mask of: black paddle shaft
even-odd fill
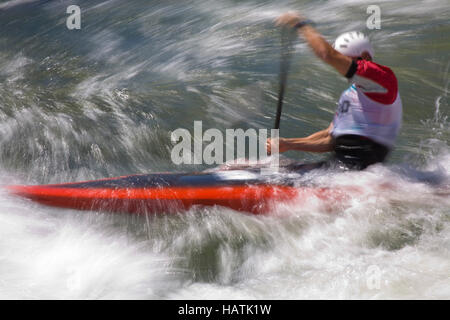
[[[292,43],[293,45],[292,31],[283,27],[281,37],[281,56],[280,67],[279,86],[278,101],[277,110],[274,128],[279,130],[280,126],[280,122],[282,110],[282,107],[288,74],[292,52]]]

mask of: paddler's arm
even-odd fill
[[[276,26],[287,26],[293,28],[298,28],[297,30],[298,34],[305,39],[313,50],[317,57],[335,68],[341,75],[346,76],[352,64],[352,59],[340,53],[331,46],[314,27],[307,23],[306,22],[307,20],[303,18],[297,12],[287,12],[279,17],[276,21]],[[304,22],[306,23],[300,27],[298,27],[300,22]]]
[[[332,122],[328,128],[315,133],[307,137],[301,138],[279,138],[279,153],[281,153],[292,150],[308,152],[322,153],[326,152],[330,152],[334,150],[334,140],[331,133],[333,126]],[[269,154],[271,151],[271,139],[267,139],[267,150]]]

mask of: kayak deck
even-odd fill
[[[321,198],[330,197],[330,190],[325,188],[309,187],[295,187],[289,181],[282,183],[272,181],[265,176],[250,170],[231,170],[221,172],[184,174],[180,173],[161,173],[127,176],[115,178],[62,184],[28,186],[24,185],[8,186],[8,190],[12,193],[45,205],[66,208],[114,212],[139,213],[171,213],[187,210],[194,206],[221,206],[230,208],[234,210],[258,214],[270,211],[274,204],[314,196]]]

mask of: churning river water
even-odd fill
[[[175,166],[170,160],[170,133],[177,128],[192,129],[195,120],[203,121],[203,128],[271,128],[276,108],[280,52],[280,30],[274,27],[273,20],[286,10],[299,10],[317,23],[317,28],[330,42],[343,31],[361,30],[373,40],[376,61],[389,66],[397,73],[404,109],[403,128],[396,148],[385,165],[374,166],[362,172],[330,173],[310,178],[328,186],[357,184],[365,189],[364,196],[356,196],[346,205],[335,203],[332,212],[316,201],[294,205],[281,205],[268,215],[253,216],[218,207],[196,208],[181,214],[137,216],[50,208],[0,192],[0,298],[37,299],[401,299],[405,298],[450,299],[450,149],[449,145],[450,7],[447,0],[376,1],[381,10],[381,29],[367,30],[367,8],[373,1],[354,0],[313,1],[213,0],[130,0],[50,1],[12,0],[0,2],[0,185],[56,183],[162,171],[195,171],[211,168],[200,165]],[[340,93],[349,85],[333,70],[317,59],[303,41],[297,40],[290,70],[280,134],[286,137],[305,136],[327,127],[332,119]],[[81,30],[69,30],[66,25],[68,5],[78,5],[81,10]],[[288,153],[286,157],[300,161],[318,161],[323,155]],[[395,188],[386,193],[372,186],[388,183]]]

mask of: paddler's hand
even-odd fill
[[[290,11],[283,14],[279,17],[276,19],[275,24],[277,27],[289,27],[294,28],[296,24],[300,22],[306,20],[297,12],[294,11]]]
[[[277,139],[272,139],[274,140],[273,143],[278,143],[278,152],[281,153],[285,152],[289,150],[288,146],[286,142],[287,142],[285,138],[279,138]],[[271,138],[268,138],[266,143],[267,153],[269,155],[271,154],[272,140]]]

